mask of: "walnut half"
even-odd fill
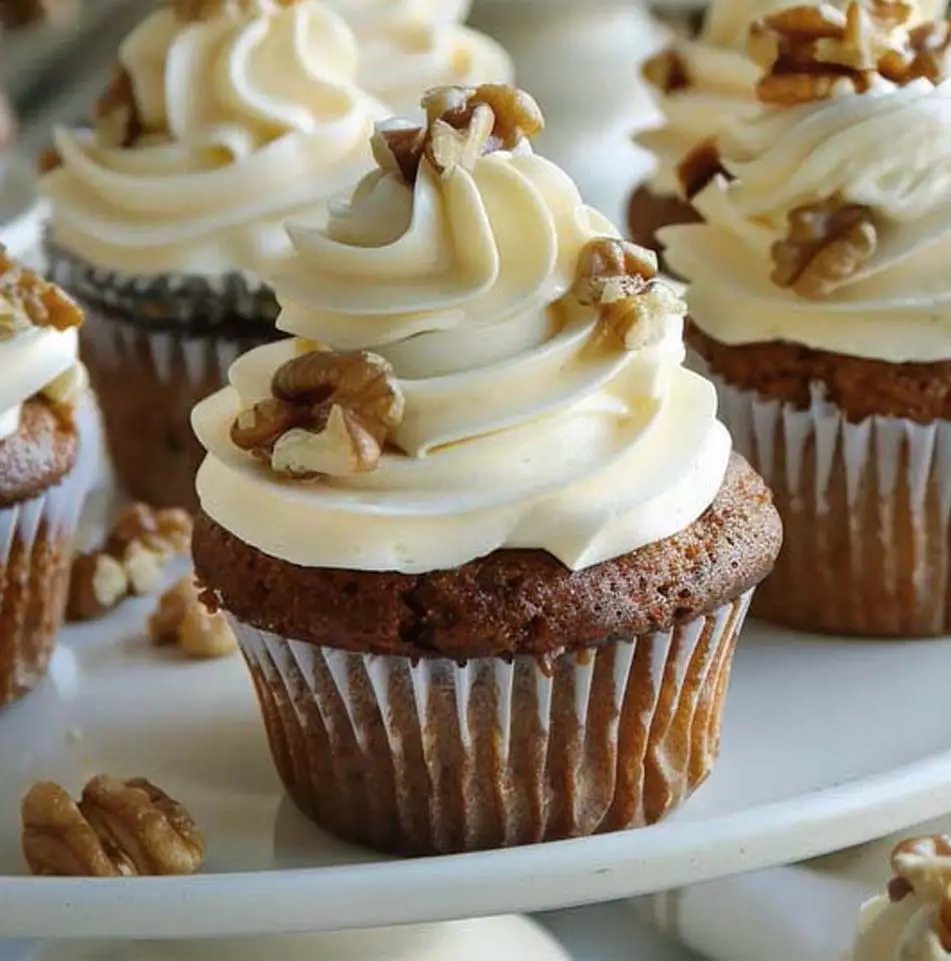
[[[791,288],[801,296],[812,299],[828,296],[845,283],[867,264],[877,248],[878,236],[872,212],[868,207],[845,202],[838,194],[819,202],[795,208],[788,214],[788,233],[786,239],[772,244],[773,268],[772,279],[778,286]]]
[[[83,315],[79,306],[57,286],[49,282],[8,255],[6,248],[0,243],[0,342],[32,327],[51,327],[58,330],[65,330],[82,324]]]
[[[340,352],[317,350],[294,356],[276,371],[271,383],[272,396],[238,415],[231,428],[232,442],[267,463],[276,474],[298,479],[312,479],[324,476],[339,476],[375,468],[391,432],[402,422],[405,401],[390,364],[377,355],[364,351]]]
[[[200,831],[185,808],[143,777],[125,780],[106,775],[99,775],[88,781],[78,805],[57,783],[39,782],[24,797],[21,807],[23,853],[32,873],[37,875],[122,876],[191,874],[200,868],[204,854],[204,843]]]

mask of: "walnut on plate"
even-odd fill
[[[604,327],[618,337],[626,349],[635,350],[659,341],[663,337],[671,317],[684,315],[686,306],[668,285],[657,280],[657,258],[654,252],[618,238],[601,237],[588,242],[578,255],[572,293],[580,305],[598,307]]]
[[[240,413],[230,428],[233,443],[268,464],[276,474],[298,479],[314,479],[323,476],[339,476],[375,468],[392,431],[402,422],[405,401],[390,364],[380,356],[364,351],[341,352],[318,350],[293,356],[274,373],[271,386],[273,396]]]
[[[211,611],[202,603],[200,591],[192,575],[180,580],[161,596],[157,607],[149,619],[149,634],[153,644],[160,646],[174,644],[188,657],[203,659],[217,658],[229,655],[236,649],[236,641],[224,615],[221,611]]]
[[[91,779],[84,788],[80,801],[76,803],[63,788],[53,782],[41,782],[32,787],[21,803],[22,849],[32,874],[51,876],[58,875],[112,877],[123,876],[193,874],[200,868],[204,855],[204,842],[200,831],[187,810],[158,787],[143,778],[121,779],[103,774]]]
[[[805,298],[818,299],[829,295],[849,280],[867,264],[877,248],[878,236],[872,212],[868,207],[846,202],[837,194],[818,202],[794,208],[788,215],[788,233],[786,238],[773,244],[772,253],[774,268],[771,278],[778,286],[790,288]]]

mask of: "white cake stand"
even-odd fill
[[[664,43],[668,33],[634,0],[476,0],[469,22],[500,40],[514,57],[517,83],[537,98],[547,119],[546,129],[535,141],[538,151],[564,168],[575,178],[586,201],[620,224],[626,223],[626,201],[632,189],[651,169],[650,155],[632,143],[632,133],[657,121],[657,114],[639,74],[639,63]]]

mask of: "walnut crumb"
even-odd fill
[[[199,589],[193,577],[189,576],[182,579],[161,596],[158,606],[149,619],[149,632],[152,642],[159,646],[176,644],[187,657],[204,659],[227,656],[236,650],[236,641],[223,613],[209,611],[202,602]]]
[[[101,550],[77,555],[72,562],[66,611],[67,620],[73,622],[94,619],[114,608],[129,593],[129,579],[125,566],[118,560]]]
[[[665,94],[669,94],[689,87],[691,82],[686,63],[675,47],[669,47],[650,57],[642,65],[641,72],[644,79],[659,91]]]
[[[136,99],[131,74],[121,65],[116,67],[109,83],[97,99],[93,107],[93,127],[100,145],[110,147],[131,147],[143,133],[144,128]]]
[[[919,897],[933,901],[939,900],[951,884],[951,835],[937,834],[929,836],[909,838],[898,843],[892,851],[891,865],[895,881],[901,881]]]
[[[238,415],[231,428],[231,441],[268,464],[275,473],[295,479],[312,479],[327,475],[336,476],[373,469],[378,463],[385,442],[402,420],[405,401],[390,364],[378,355],[363,351],[341,352],[315,351],[293,356],[276,371],[271,384],[272,396]]]
[[[51,782],[37,783],[26,795],[21,804],[22,850],[32,874],[49,876],[93,876],[100,877],[193,874],[200,868],[204,853],[204,843],[199,829],[185,808],[159,788],[142,778],[121,779],[102,774],[92,778],[85,787],[77,804],[61,786]]]
[[[877,230],[871,210],[864,206],[845,202],[838,194],[814,204],[809,204],[793,209],[788,216],[788,233],[786,238],[773,244],[772,255],[774,266],[771,280],[779,286],[791,288],[801,296],[812,299],[828,296],[849,280],[867,264],[877,248]]]
[[[49,282],[11,257],[4,246],[0,243],[0,341],[10,338],[33,327],[51,327],[60,331],[79,326],[82,322],[83,316],[80,307],[56,285]]]
[[[691,200],[699,193],[718,175],[729,178],[729,174],[723,166],[715,143],[711,138],[701,142],[687,153],[677,164],[676,173],[683,195],[687,200]]]

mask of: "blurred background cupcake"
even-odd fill
[[[0,247],[0,452],[0,570],[0,708],[25,695],[44,676],[63,617],[71,558],[82,503],[94,479],[93,464],[83,451],[89,446],[88,397],[84,372],[77,358],[77,327],[83,318],[77,305],[57,289],[17,263]]]
[[[283,308],[279,325],[297,337],[256,349],[234,363],[228,387],[195,408],[194,428],[209,454],[197,477],[201,506],[193,543],[197,576],[231,620],[254,680],[276,765],[293,800],[315,822],[351,840],[407,854],[447,853],[570,837],[652,823],[674,808],[704,780],[714,763],[732,651],[753,589],[771,567],[782,535],[763,482],[731,449],[711,384],[683,369],[683,302],[657,278],[653,254],[621,241],[613,225],[584,204],[571,178],[529,148],[542,119],[532,99],[510,87],[486,86],[475,91],[439,90],[429,99],[427,127],[383,126],[373,140],[380,167],[361,182],[348,206],[335,207],[326,228],[291,227],[296,253],[276,282]]]
[[[54,158],[40,186],[51,207],[46,246],[51,273],[88,308],[81,349],[103,407],[110,446],[120,482],[133,497],[158,505],[193,506],[193,476],[200,454],[188,427],[188,411],[195,401],[221,386],[230,361],[251,346],[275,337],[276,301],[260,277],[267,263],[287,247],[281,223],[289,213],[303,211],[352,185],[371,163],[366,138],[383,108],[355,85],[359,49],[350,30],[336,14],[316,0],[248,5],[232,2],[180,3],[161,5],[122,44],[113,80],[95,106],[93,130],[56,129]]]
[[[719,138],[719,161],[734,179],[718,174],[694,199],[706,224],[668,228],[662,235],[672,268],[690,281],[691,344],[719,387],[721,412],[740,450],[772,485],[786,528],[785,545],[774,573],[757,594],[756,613],[802,630],[885,636],[944,635],[951,627],[951,300],[944,267],[951,233],[951,87],[934,83],[945,75],[949,33],[947,23],[911,27],[913,8],[871,5],[850,4],[846,12],[792,8],[767,17],[753,28],[754,47],[762,56],[763,74],[756,87],[764,112]]]

